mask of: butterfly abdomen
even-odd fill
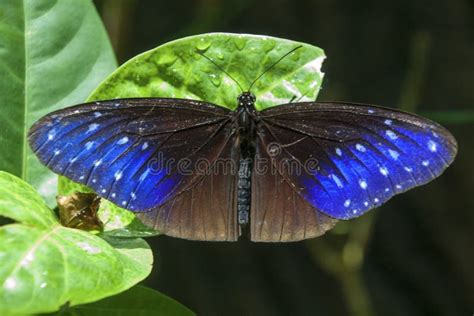
[[[252,162],[252,158],[242,158],[239,162],[238,185],[238,198],[237,202],[238,216],[238,221],[239,225],[244,225],[248,224],[249,219],[251,191]]]

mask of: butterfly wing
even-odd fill
[[[257,141],[256,156],[258,159],[254,165],[252,176],[252,182],[250,222],[250,236],[252,241],[267,242],[281,242],[296,241],[319,236],[323,234],[330,229],[336,224],[336,220],[317,210],[300,195],[297,192],[286,179],[266,162],[270,162],[273,158],[268,153],[262,142]]]
[[[171,200],[178,194],[190,188],[203,177],[203,172],[196,172],[195,167],[199,159],[210,164],[218,158],[224,150],[229,150],[228,142],[233,139],[233,112],[208,103],[189,100],[157,98],[153,99],[121,99],[84,104],[57,111],[45,116],[33,125],[29,133],[29,144],[41,162],[57,173],[90,187],[100,196],[122,207],[135,211],[144,211],[152,209]]]
[[[320,211],[336,219],[348,219],[359,216],[367,211],[384,203],[394,195],[426,183],[438,176],[453,160],[456,154],[457,146],[454,137],[444,128],[438,124],[415,115],[376,106],[344,103],[318,103],[310,102],[284,105],[259,112],[261,118],[258,133],[258,143],[272,158],[272,165],[278,172],[293,188],[296,193],[303,197],[316,211]]]
[[[186,239],[214,241],[236,241],[240,235],[241,231],[237,223],[237,171],[240,151],[238,138],[235,134],[226,145],[206,176],[202,177],[195,185],[172,198],[167,202],[149,212],[136,214],[143,222],[167,235]]]

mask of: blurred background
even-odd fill
[[[118,60],[122,63],[135,55],[174,39],[195,34],[217,31],[271,35],[309,43],[324,48],[328,57],[323,68],[326,74],[319,100],[333,100],[371,103],[395,107],[421,114],[442,123],[454,134],[459,143],[459,154],[453,165],[439,178],[427,185],[396,197],[387,204],[358,219],[339,223],[333,231],[318,239],[286,244],[257,244],[244,240],[234,243],[191,242],[162,236],[148,240],[154,249],[156,260],[154,271],[144,284],[166,293],[202,315],[472,315],[474,311],[474,136],[474,4],[472,0],[399,1],[283,0],[262,1],[242,0],[184,0],[176,1],[128,0],[95,0],[96,5],[110,35]]]

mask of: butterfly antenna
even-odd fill
[[[254,84],[264,75],[275,66],[282,60],[289,55],[298,49],[304,46],[300,45],[292,49],[288,52],[282,56],[276,61],[274,63],[264,70],[262,74],[261,74],[252,82],[247,91],[250,91]]]
[[[232,80],[237,84],[241,91],[241,92],[245,92],[244,91],[242,87],[236,79],[235,79],[226,71],[219,65],[210,58],[203,53],[198,51],[195,51],[203,57],[207,59],[209,61],[220,70],[225,74]]]

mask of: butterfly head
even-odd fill
[[[238,96],[238,100],[239,106],[246,108],[253,108],[256,98],[251,92],[247,91],[248,92],[244,92]]]

